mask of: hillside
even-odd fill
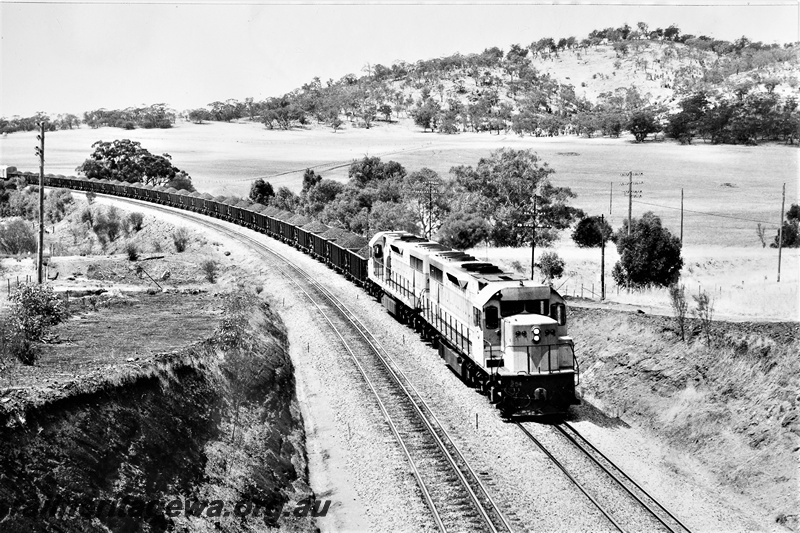
[[[37,122],[45,119],[52,129],[72,129],[82,122],[93,128],[109,126],[130,130],[171,128],[179,116],[192,122],[248,120],[265,124],[268,129],[287,130],[319,123],[336,130],[347,127],[371,128],[376,121],[394,122],[411,116],[420,128],[443,133],[474,132],[512,132],[522,135],[549,136],[569,134],[618,137],[638,112],[651,119],[638,141],[659,130],[688,144],[695,135],[716,143],[750,144],[767,140],[793,143],[800,128],[797,105],[799,77],[796,44],[766,45],[743,37],[731,43],[704,36],[682,35],[677,27],[647,31],[646,26],[637,30],[627,26],[594,31],[586,38],[543,38],[528,45],[513,44],[506,51],[494,46],[479,53],[459,54],[413,62],[397,61],[390,66],[365,64],[364,75],[346,74],[338,80],[322,80],[318,77],[288,93],[257,101],[252,98],[211,102],[204,108],[176,111],[163,104],[117,110],[98,109],[86,111],[81,118],[71,115],[0,118],[0,132],[31,131]]]

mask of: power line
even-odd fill
[[[713,216],[723,218],[766,224],[772,226],[778,226],[773,222],[768,222],[761,220],[738,217],[731,215],[726,215],[699,211],[687,209],[684,209],[685,212],[709,216]],[[635,203],[658,207],[675,210],[679,210],[682,208],[640,201],[636,201]]]

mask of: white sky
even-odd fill
[[[658,2],[646,6],[639,2],[530,1],[504,5],[460,2],[369,4],[234,2],[137,3],[87,2],[0,2],[0,116],[27,115],[42,111],[53,114],[102,108],[121,108],[163,102],[178,110],[203,106],[216,100],[270,97],[285,93],[316,77],[338,79],[348,73],[359,73],[367,63],[389,65],[397,59],[411,62],[457,52],[469,54],[494,45],[506,50],[512,42],[526,45],[542,37],[586,37],[591,30],[647,22],[651,29],[677,24],[683,33],[733,40],[743,35],[755,41],[782,43],[800,41],[800,9],[796,0],[705,2]]]

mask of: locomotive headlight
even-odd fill
[[[532,327],[532,338],[533,342],[538,344],[540,342],[541,338],[540,333],[541,333],[539,328],[538,327],[534,327],[533,329]]]

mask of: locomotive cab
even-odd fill
[[[573,339],[567,335],[566,307],[560,295],[548,286],[526,286],[522,283],[515,287],[507,287],[495,293],[483,306],[484,367],[492,372],[494,381],[499,383],[501,402],[512,406],[514,411],[547,412],[552,406],[557,411],[577,402],[574,394],[576,362]]]

